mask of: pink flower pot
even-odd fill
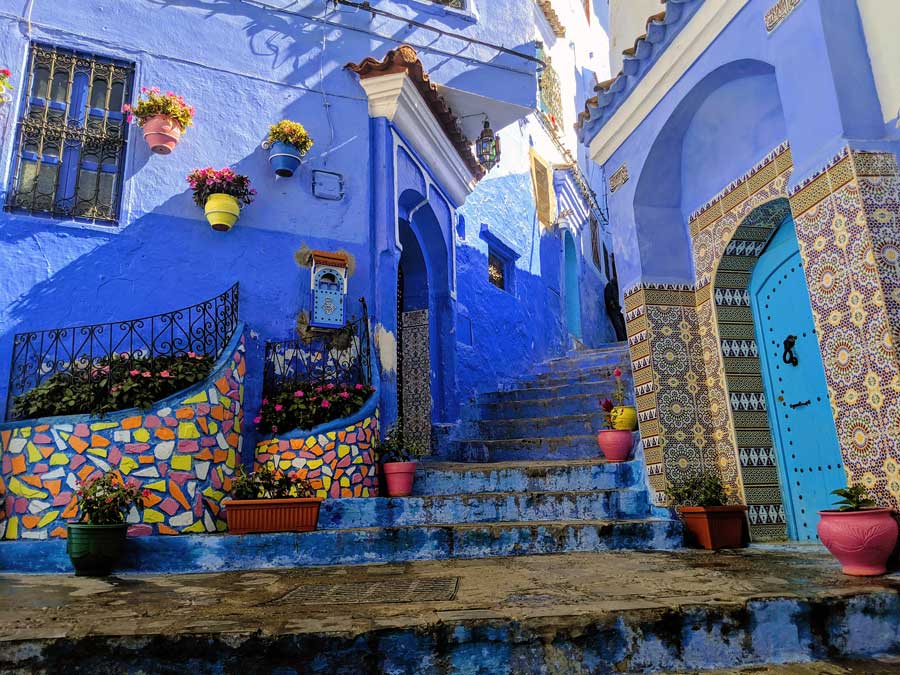
[[[835,556],[842,565],[844,574],[858,576],[874,576],[886,573],[886,562],[893,550],[898,538],[898,526],[892,514],[892,510],[887,508],[876,508],[857,511],[847,511],[827,510],[819,511],[820,519],[817,529],[819,537],[828,550]]]
[[[403,497],[411,495],[417,466],[417,462],[387,462],[382,465],[385,477],[388,496],[393,497]]]
[[[628,460],[632,450],[634,441],[633,432],[629,430],[600,430],[597,435],[597,442],[600,449],[607,461],[612,462],[623,462]]]
[[[170,117],[165,115],[155,115],[146,119],[142,126],[144,137],[153,153],[166,155],[170,154],[179,141],[182,131],[180,124]]]

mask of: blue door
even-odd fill
[[[835,499],[831,491],[847,485],[837,436],[828,398],[824,370],[815,331],[808,293],[793,222],[790,216],[778,229],[760,258],[751,276],[750,291],[770,424],[775,445],[779,452],[779,467],[790,538],[815,541],[819,510],[832,507]]]
[[[565,296],[567,327],[569,334],[580,340],[582,334],[580,298],[578,265],[578,261],[574,239],[571,233],[567,229],[564,234],[565,288]]]

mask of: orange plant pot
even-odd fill
[[[705,549],[714,550],[725,548],[739,548],[745,546],[743,537],[746,507],[742,505],[728,505],[709,507],[693,507],[687,506],[677,507],[686,530],[699,545]]]
[[[234,500],[226,501],[226,515],[229,531],[233,534],[280,532],[306,532],[316,530],[322,498],[285,498],[279,499]]]

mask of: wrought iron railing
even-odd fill
[[[263,388],[264,396],[298,385],[324,386],[330,384],[369,385],[372,381],[371,345],[366,302],[360,298],[361,316],[350,320],[343,328],[317,331],[304,338],[300,337],[283,341],[266,342]]]
[[[88,399],[96,403],[108,397],[110,391],[119,384],[110,372],[127,372],[128,368],[103,369],[114,356],[119,364],[133,362],[135,366],[155,357],[176,357],[193,353],[217,359],[232,337],[237,326],[239,286],[236,282],[231,288],[216,297],[188,307],[157,315],[126,321],[20,333],[14,336],[7,401],[6,416],[8,420],[26,418],[25,414],[15,411],[15,399],[53,378],[68,378],[89,390]],[[98,409],[90,405],[82,412],[91,412]]]

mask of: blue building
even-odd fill
[[[895,506],[900,495],[897,467],[898,364],[895,349],[900,321],[897,312],[897,114],[900,93],[893,67],[898,48],[891,37],[900,18],[895,4],[861,0],[669,0],[664,3],[612,3],[611,22],[638,28],[626,43],[612,25],[612,44],[627,45],[618,74],[599,85],[578,122],[580,138],[608,177],[609,213],[624,298],[645,460],[658,503],[665,503],[664,488],[705,467],[719,470],[734,497],[748,505],[753,539],[816,538],[817,511],[832,504],[831,490],[860,482],[885,506]]]

